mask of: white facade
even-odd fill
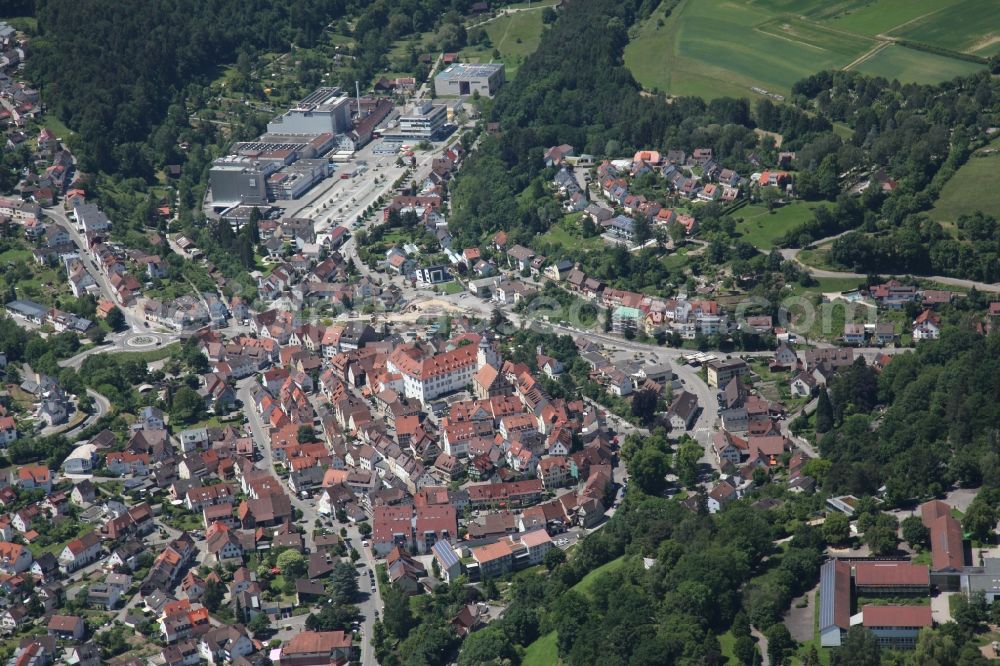
[[[427,139],[433,136],[445,123],[447,116],[447,108],[442,105],[434,105],[429,101],[415,107],[408,113],[399,118],[399,135],[421,139]]]

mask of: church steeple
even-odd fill
[[[480,340],[477,355],[477,366],[479,370],[486,365],[490,365],[499,370],[499,358],[495,350],[488,340],[484,333]]]

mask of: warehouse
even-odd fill
[[[435,93],[440,96],[467,96],[477,92],[480,96],[493,97],[505,81],[505,72],[503,64],[463,64],[459,63],[450,66],[435,77]]]

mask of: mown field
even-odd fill
[[[634,31],[624,60],[643,87],[673,95],[697,95],[710,98],[728,95],[751,96],[753,86],[785,96],[797,80],[822,69],[855,69],[908,82],[935,83],[978,70],[982,65],[951,57],[890,44],[890,39],[904,39],[984,57],[1000,51],[1000,17],[993,0],[845,0],[830,2],[819,0],[777,0],[768,4],[745,0],[682,0],[667,16],[662,7]]]
[[[858,65],[856,69],[864,73],[889,79],[926,84],[932,84],[973,73],[982,68],[978,64],[953,58],[949,58],[896,45],[889,45]]]
[[[772,212],[768,212],[765,205],[759,204],[751,205],[738,211],[733,215],[738,219],[742,217],[742,221],[737,223],[736,229],[743,239],[765,252],[775,247],[775,241],[792,229],[811,219],[812,211],[816,206],[800,202],[794,202],[779,208]]]
[[[522,666],[555,666],[560,663],[558,658],[557,639],[556,631],[553,631],[538,639],[526,648],[522,662]]]
[[[934,207],[929,214],[935,220],[950,228],[954,225],[959,216],[980,211],[995,216],[1000,215],[1000,188],[996,188],[996,175],[1000,166],[1000,140],[996,140],[988,147],[975,152],[943,187]]]
[[[541,5],[528,11],[521,11],[495,18],[484,25],[491,42],[488,46],[471,46],[460,51],[463,61],[476,63],[495,62],[493,50],[499,51],[499,60],[505,64],[507,79],[512,78],[517,69],[527,56],[535,51],[540,41],[543,27]]]

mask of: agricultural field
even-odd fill
[[[929,215],[947,228],[952,228],[960,215],[973,213],[979,210],[995,216],[1000,209],[1000,190],[995,186],[996,174],[1000,166],[1000,139],[986,148],[976,151],[943,187],[939,197]]]
[[[849,32],[874,36],[884,34],[890,34],[894,28],[907,25],[924,17],[943,11],[946,7],[967,4],[959,0],[850,0],[846,2],[833,2],[813,14],[816,18],[825,20],[831,27]]]
[[[681,0],[668,16],[661,8],[634,31],[624,59],[642,86],[672,95],[697,95],[708,98],[730,95],[748,96],[755,87],[780,96],[787,95],[795,81],[823,69],[855,69],[908,82],[934,83],[979,70],[982,64],[893,45],[891,39],[904,39],[984,57],[1000,51],[1000,12],[989,11],[990,0],[841,0],[830,3],[817,0],[779,0],[765,5],[748,0]],[[973,15],[983,17],[970,28],[968,17]]]
[[[912,21],[890,31],[889,35],[965,53],[986,56],[1000,52],[1000,14],[995,0],[965,0],[961,2],[943,2],[938,10],[927,13]]]
[[[917,83],[931,84],[974,73],[982,67],[978,64],[971,62],[915,50],[896,45],[889,45],[857,65],[855,69],[864,73],[889,79],[895,78]]]

